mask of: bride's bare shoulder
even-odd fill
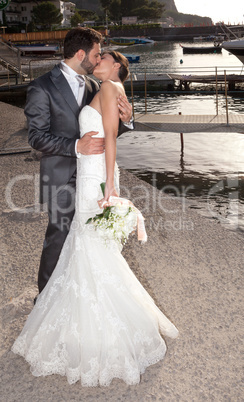
[[[121,94],[124,93],[124,89],[122,83],[119,81],[106,80],[101,84],[101,88],[100,90],[105,92],[105,90],[107,94],[108,93],[116,95],[116,96]]]

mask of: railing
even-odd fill
[[[30,78],[30,80],[32,80],[49,71],[54,65],[59,63],[62,59],[60,56],[60,58],[56,58],[55,56],[55,60],[54,58],[36,59],[33,59],[29,60],[28,67],[28,74]],[[50,61],[50,63],[45,63],[48,61]],[[36,63],[36,68],[34,68],[35,66]],[[41,70],[41,74],[40,72]]]
[[[11,78],[15,75],[15,80],[16,84],[18,84],[18,80],[20,77],[20,83],[22,83],[23,79],[27,78],[27,76],[23,73],[22,72],[20,55],[20,51],[16,47],[12,46],[7,43],[0,40],[0,64],[3,68],[7,70],[7,83],[9,87],[11,84]]]
[[[147,85],[151,75],[153,78],[157,75],[167,74],[169,75],[178,75],[182,77],[187,81],[187,77],[192,77],[194,74],[204,77],[211,75],[214,79],[212,80],[213,84],[215,80],[216,105],[216,115],[218,115],[218,89],[219,79],[221,75],[221,81],[224,85],[225,100],[226,106],[226,122],[229,126],[228,103],[228,90],[227,85],[228,77],[227,79],[228,74],[231,75],[241,76],[244,68],[244,66],[232,67],[218,66],[220,67],[184,67],[176,68],[174,74],[172,74],[172,70],[161,70],[160,67],[153,67],[142,69],[137,64],[130,69],[131,76],[130,80],[131,84],[131,94],[132,100],[133,116],[134,114],[134,101],[133,80],[133,76],[138,74],[142,76],[144,70],[145,106],[145,115],[147,112]],[[202,73],[199,75],[198,73]],[[244,83],[244,77],[243,80]]]

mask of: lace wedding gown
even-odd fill
[[[47,285],[38,297],[36,304],[31,312],[21,333],[12,347],[12,351],[24,357],[31,367],[31,371],[34,376],[44,376],[54,374],[66,375],[70,385],[80,380],[83,386],[109,385],[113,378],[123,379],[127,384],[139,383],[141,374],[150,365],[162,360],[166,351],[166,345],[160,333],[175,338],[178,334],[177,329],[156,306],[152,299],[136,278],[122,256],[117,244],[113,240],[106,246],[100,236],[85,223],[87,219],[100,212],[97,201],[102,198],[100,183],[106,181],[105,155],[81,156],[77,161],[77,177],[76,210],[69,234],[64,245],[57,265]],[[80,117],[81,136],[90,130],[99,131],[98,137],[104,137],[101,115],[89,105],[82,109]],[[119,186],[119,172],[116,164],[115,175],[116,188]]]

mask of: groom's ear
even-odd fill
[[[79,49],[76,54],[77,57],[80,62],[82,62],[86,56],[86,54],[84,50],[83,49]]]

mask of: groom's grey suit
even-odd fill
[[[70,87],[58,64],[53,70],[31,82],[28,88],[25,112],[28,122],[28,128],[29,144],[35,149],[42,152],[42,156],[40,164],[40,202],[48,204],[49,221],[44,241],[38,277],[39,293],[44,288],[55,267],[68,232],[74,213],[75,188],[76,176],[76,162],[75,143],[79,136],[79,128],[78,119],[80,108]],[[99,87],[95,81],[85,76],[85,88],[81,107],[91,102]]]
[[[27,100],[25,110],[28,122],[28,126],[29,144],[35,149],[43,153],[40,166],[40,202],[43,203],[48,201],[55,191],[54,186],[58,187],[66,185],[76,170],[76,162],[75,143],[79,136],[79,130],[78,117],[81,109],[78,105],[72,91],[59,66],[57,64],[51,71],[35,80],[29,85],[27,93]],[[99,87],[95,81],[85,76],[85,89],[82,103],[82,107],[91,102]]]
[[[29,144],[35,149],[42,152],[40,167],[40,203],[48,202],[49,221],[45,237],[38,276],[38,285],[40,293],[45,286],[55,267],[68,232],[74,213],[75,188],[76,180],[76,162],[75,143],[79,136],[79,126],[78,119],[81,108],[91,102],[99,87],[97,83],[89,77],[85,77],[85,88],[81,107],[78,106],[77,102],[69,84],[63,74],[58,64],[49,72],[33,81],[28,87],[25,111],[28,123]],[[127,130],[123,125],[120,133]]]

